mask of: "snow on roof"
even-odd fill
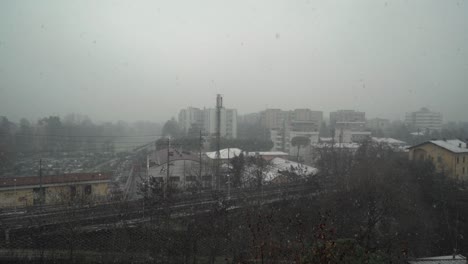
[[[408,261],[408,263],[412,264],[425,263],[429,263],[440,264],[444,263],[451,264],[466,264],[466,257],[462,256],[464,255],[459,255],[452,256],[454,255],[445,256],[441,256],[424,258],[420,258]]]
[[[417,136],[422,136],[425,134],[422,132],[413,132],[409,134],[412,134],[410,135]]]
[[[369,131],[350,131],[351,134],[358,135],[371,135],[371,132]]]
[[[289,154],[284,152],[278,151],[264,151],[262,152],[248,152],[247,155],[250,156],[254,156],[258,155],[263,156],[288,156]]]
[[[406,144],[406,142],[392,138],[384,138],[372,137],[372,139],[374,142],[381,143],[385,143],[393,145],[402,145]]]
[[[224,149],[220,150],[220,159],[224,159],[233,158],[240,155],[242,152],[242,150],[237,148],[226,148],[228,149]],[[206,155],[211,159],[216,159],[216,151],[212,151],[214,152],[206,152]]]
[[[455,153],[468,153],[467,143],[457,139],[454,139],[450,140],[434,140],[428,141],[431,143]]]
[[[266,172],[265,181],[269,182],[280,176],[282,172],[296,172],[299,176],[304,177],[311,174],[313,175],[317,174],[318,170],[316,168],[306,165],[291,161],[278,157],[271,160],[271,165],[268,172]]]
[[[290,171],[292,167],[293,168],[299,168],[307,172],[307,174],[315,174],[319,171],[316,168],[303,164],[277,157],[277,158],[272,159],[271,163],[274,168],[283,171]]]
[[[358,143],[334,143],[333,146],[335,148],[341,148],[356,149],[360,147],[360,144]],[[332,147],[332,144],[327,142],[322,142],[324,143],[316,143],[311,145],[315,148],[323,148]]]

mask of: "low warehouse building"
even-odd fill
[[[76,173],[60,175],[25,177],[12,177],[0,179],[0,208],[24,207],[28,206],[57,204],[66,203],[73,200],[92,201],[102,201],[107,197],[108,187],[111,177],[110,173]]]

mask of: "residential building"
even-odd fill
[[[334,138],[335,142],[342,143],[360,142],[369,138],[372,132],[366,130],[366,125],[365,112],[361,112],[353,110],[338,110],[330,113],[330,125],[334,131]]]
[[[350,143],[354,142],[355,143],[359,143],[368,139],[370,139],[371,135],[371,131],[362,131],[350,129],[344,129],[336,128],[335,131],[334,141],[338,143]]]
[[[228,138],[237,138],[237,109],[232,109],[220,108],[220,136]],[[204,109],[204,117],[203,121],[204,125],[204,130],[207,134],[212,135],[216,135],[217,124],[216,109]]]
[[[204,117],[203,110],[193,107],[188,107],[188,108],[180,110],[178,118],[178,121],[179,125],[184,133],[187,134],[189,129],[194,125],[198,127],[203,127],[203,119]]]
[[[405,123],[416,131],[440,131],[442,128],[442,114],[437,112],[432,112],[426,108],[421,108],[419,111],[408,113],[406,115]]]
[[[289,152],[291,148],[291,139],[296,136],[304,136],[310,138],[311,142],[318,142],[318,135],[323,118],[323,113],[320,111],[313,111],[309,109],[297,109],[289,111],[283,111],[279,109],[268,109],[262,112],[262,125],[267,128],[271,129],[270,134],[272,140],[274,144],[273,151],[282,151]]]
[[[282,128],[285,126],[289,119],[289,113],[288,111],[284,111],[280,109],[267,109],[263,111],[262,111],[260,115],[260,118],[261,124],[264,128],[271,129],[277,129]]]
[[[193,107],[188,107],[188,108],[180,110],[178,118],[178,122],[181,128],[186,135],[188,133],[190,128],[193,127],[199,128],[209,135],[215,135],[217,127],[216,125],[217,121],[216,113],[216,109],[212,108],[208,109],[201,109]],[[220,125],[221,133],[221,137],[233,138],[237,138],[237,109],[231,109],[221,108],[220,113],[221,127]]]
[[[292,139],[295,137],[305,137],[309,139],[311,143],[307,146],[300,146],[299,152],[299,156],[303,157],[308,155],[310,151],[310,144],[316,143],[319,141],[319,131],[300,131],[291,129],[291,126],[286,129],[274,129],[270,131],[271,139],[273,142],[273,146],[272,151],[280,151],[288,153],[292,156],[296,156],[297,154],[298,146],[292,146]]]
[[[309,122],[309,123],[312,127],[313,131],[319,131],[323,120],[323,112],[321,111],[315,111],[308,109],[295,109],[289,114],[290,118],[290,120],[297,122]]]
[[[296,109],[288,111],[284,111],[280,109],[267,109],[261,112],[260,118],[261,124],[264,128],[271,129],[282,129],[295,124],[290,124],[293,122],[307,124],[309,130],[314,131],[319,131],[321,124],[323,120],[323,113],[320,111],[314,111],[309,109],[303,108],[305,109]]]
[[[25,177],[14,177],[2,178],[0,181],[0,208],[11,207],[24,207],[38,205],[49,205],[66,203],[75,198],[81,201],[91,201],[96,202],[106,200],[108,192],[108,184],[111,178],[111,174],[107,173],[73,173],[71,174]]]
[[[331,112],[330,115],[330,126],[335,128],[335,124],[338,122],[344,123],[351,122],[357,122],[361,123],[366,121],[365,116],[365,112],[361,112],[353,110],[337,110],[339,111]]]
[[[409,148],[409,159],[417,161],[429,161],[433,163],[437,171],[443,173],[449,177],[454,179],[463,181],[468,180],[468,150],[467,143],[457,139],[451,140],[432,140],[413,146]]]
[[[241,122],[251,124],[257,124],[259,123],[261,118],[261,114],[259,113],[251,113],[249,114],[239,115],[238,117],[238,121]]]
[[[366,121],[366,127],[371,130],[374,131],[380,131],[384,132],[389,130],[388,129],[390,128],[390,122],[388,119],[378,118],[374,118]]]

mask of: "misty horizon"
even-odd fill
[[[468,22],[465,18],[468,8],[467,1],[403,1],[355,1],[348,3],[321,1],[263,1],[248,3],[206,1],[205,5],[175,1],[145,2],[81,2],[73,4],[49,1],[37,3],[2,3],[0,31],[0,114],[16,121],[23,117],[32,120],[46,116],[79,113],[99,122],[121,120],[127,121],[146,120],[161,122],[177,116],[179,110],[188,106],[214,108],[216,94],[223,94],[226,108],[236,108],[241,115],[271,108],[289,109],[302,108],[323,111],[326,119],[329,112],[341,109],[352,109],[366,112],[366,118],[378,117],[403,120],[406,113],[425,107],[443,114],[444,121],[468,121],[465,114],[468,83]]]

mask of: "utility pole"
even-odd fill
[[[231,183],[230,174],[227,174],[228,182],[227,180],[228,188],[228,200],[229,200],[231,199],[230,192]]]
[[[14,207],[15,213],[16,215],[17,207],[17,200],[18,200],[17,196],[16,181],[16,177],[14,180],[14,193],[16,201],[15,202]]]
[[[39,199],[40,208],[42,209],[43,200],[43,196],[42,181],[42,159],[40,159],[39,164],[39,197],[40,201]]]
[[[220,142],[221,130],[221,115],[222,101],[222,97],[219,93],[217,96],[216,105],[216,165],[215,169],[216,185],[216,189],[220,188]]]
[[[199,179],[197,179],[200,184],[202,181],[202,143],[203,145],[202,138],[202,130],[200,130],[199,141]]]
[[[168,198],[167,197],[167,191],[169,182],[170,174],[170,170],[169,172],[170,166],[170,138],[168,138],[167,141],[167,165],[166,176],[166,180],[163,189],[164,194],[163,192],[164,199]]]

